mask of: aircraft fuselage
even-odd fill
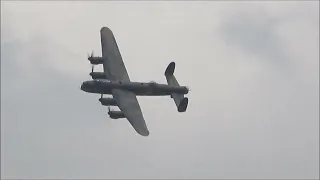
[[[89,93],[106,94],[112,94],[112,90],[115,89],[120,89],[130,91],[134,93],[139,96],[160,96],[171,95],[172,93],[187,94],[189,90],[188,89],[187,87],[183,86],[175,86],[164,84],[153,83],[135,82],[110,81],[106,80],[92,80],[88,81],[82,82],[81,89],[82,90]]]

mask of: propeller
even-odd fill
[[[97,99],[101,102],[102,105],[102,100],[103,94],[101,94],[101,98]]]
[[[108,106],[108,114],[111,119],[115,119],[111,116],[113,115],[110,113],[110,106]]]
[[[90,56],[89,53],[87,53],[88,59],[92,58],[94,54],[93,50]]]
[[[88,75],[92,76],[94,69],[94,63],[93,65],[91,61],[94,54],[93,50],[90,56],[89,53],[87,53],[88,59],[91,63],[92,67],[91,69],[91,73]]]
[[[91,73],[88,74],[92,77],[93,80],[92,74],[93,76],[94,66],[92,63]]]

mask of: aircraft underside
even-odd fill
[[[107,94],[112,94],[112,90],[115,89],[119,89],[128,91],[132,92],[138,96],[162,96],[171,95],[174,93],[183,94],[187,94],[188,92],[188,88],[186,87],[182,87],[172,86],[164,84],[150,83],[128,82],[114,82],[99,80],[91,80],[93,81],[88,81],[84,82],[84,86],[80,88],[88,93]]]
[[[175,102],[178,112],[185,112],[188,105],[188,98],[183,95],[188,94],[189,90],[186,86],[180,86],[174,75],[175,63],[171,62],[166,69],[164,74],[168,84],[160,84],[152,82],[147,83],[141,82],[131,82],[122,59],[119,49],[112,31],[106,27],[102,27],[100,31],[101,39],[102,57],[96,57],[91,54],[88,59],[92,65],[92,70],[90,74],[92,80],[83,82],[81,86],[81,90],[90,93],[94,93],[102,95],[99,99],[101,105],[108,107],[108,116],[113,119],[126,118],[130,123],[137,133],[143,136],[149,136],[149,131],[147,127],[136,96],[170,96]],[[104,72],[93,72],[94,65],[99,65],[99,63],[103,65]],[[115,106],[119,107],[120,111],[115,111],[110,109],[110,106]],[[103,97],[103,94],[108,94],[113,96],[111,97]]]

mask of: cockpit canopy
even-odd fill
[[[149,83],[155,84],[159,84],[157,82],[153,81],[149,81]]]
[[[99,82],[112,82],[110,80],[106,79],[95,79],[92,81]]]

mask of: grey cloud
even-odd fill
[[[254,54],[258,56],[257,60],[262,59],[265,61],[271,61],[270,63],[283,66],[288,61],[286,56],[283,50],[283,45],[280,38],[275,31],[277,25],[281,19],[270,16],[264,12],[246,11],[247,12],[234,11],[221,25],[220,32],[227,44],[233,46],[240,48],[246,52]]]
[[[32,74],[28,74],[23,67],[19,67],[19,60],[10,54],[21,52],[22,56],[30,54],[22,52],[31,52],[34,46],[39,51],[24,57],[33,59],[37,58],[35,62],[39,62],[50,55],[46,53],[46,48],[37,47],[37,40],[24,43],[22,49],[16,48],[21,51],[3,51],[3,58],[2,64],[11,64],[4,67],[10,68],[10,72],[6,72],[1,76],[7,80],[2,81],[2,96],[1,100],[2,106],[2,147],[2,161],[6,163],[2,168],[2,172],[6,172],[10,174],[5,177],[12,178],[23,177],[45,177],[49,174],[60,171],[63,175],[56,174],[54,177],[58,178],[69,177],[77,177],[78,174],[86,171],[83,169],[72,173],[68,170],[69,166],[77,166],[78,162],[85,156],[90,157],[87,151],[91,149],[89,141],[94,141],[94,136],[103,137],[109,137],[104,139],[111,142],[112,133],[112,128],[103,122],[105,121],[100,121],[100,126],[91,122],[98,117],[92,118],[95,111],[88,111],[96,103],[93,96],[87,96],[82,98],[83,94],[79,89],[82,78],[72,78],[60,72],[55,71],[48,67],[35,64],[34,70],[39,72]],[[105,109],[97,105],[96,113],[99,110],[100,119],[106,120]],[[99,127],[103,129],[104,135],[92,135]],[[109,148],[107,151],[110,155],[118,150],[113,148]],[[3,50],[11,49],[7,44],[4,44]],[[20,43],[13,43],[13,47],[21,47]],[[20,75],[14,78],[10,75],[15,73]],[[95,161],[89,162],[90,166],[95,164]],[[92,104],[89,106],[78,106],[78,104],[87,105]],[[16,156],[7,156],[12,153]],[[24,172],[21,174],[16,174],[16,172]],[[112,166],[117,166],[116,161]],[[82,134],[84,138],[78,138]],[[75,143],[80,146],[72,146]],[[80,149],[77,154],[76,148]],[[83,114],[79,112],[88,112]],[[55,170],[48,172],[51,169]]]
[[[232,19],[210,13],[213,7],[219,9],[219,3],[197,4],[197,8],[193,8],[195,2],[188,2],[180,9],[178,4],[163,16],[160,10],[155,15],[150,12],[144,14],[136,3],[130,10],[130,4],[123,9],[121,4],[113,3],[111,7],[109,3],[89,4],[77,3],[77,11],[85,20],[76,18],[72,13],[67,15],[67,23],[60,21],[50,21],[51,25],[66,28],[65,32],[59,34],[52,28],[25,35],[26,39],[22,38],[17,24],[24,20],[24,15],[29,15],[28,19],[34,18],[36,24],[25,27],[24,33],[42,25],[36,16],[26,13],[18,14],[27,9],[17,6],[9,11],[18,18],[7,17],[1,29],[7,37],[1,44],[1,178],[181,178],[317,178],[319,166],[319,147],[318,84],[312,76],[317,69],[306,70],[295,64],[287,56],[283,49],[276,47],[279,38],[273,34],[273,28],[278,28],[264,18],[242,17],[251,21],[242,20],[255,28],[246,29],[252,33],[244,31],[231,33],[229,41],[236,44],[240,49],[242,56],[235,58],[233,48],[222,46],[223,42],[217,38],[213,45],[209,32],[217,37],[221,31],[208,31],[206,27],[223,25],[220,29],[233,27],[240,28],[231,24]],[[187,113],[177,113],[171,98],[138,97],[151,134],[146,138],[141,138],[125,120],[113,121],[106,116],[106,108],[101,106],[97,100],[98,95],[91,95],[80,91],[79,87],[82,81],[87,79],[90,69],[85,59],[86,49],[94,45],[99,50],[99,27],[106,22],[112,25],[130,75],[135,77],[138,72],[144,79],[163,78],[163,72],[170,58],[177,61],[177,78],[192,89],[189,95],[190,101]],[[263,61],[255,58],[261,64],[261,68],[250,61],[245,61],[254,53],[264,58],[265,62],[274,62],[275,58],[286,57],[281,60],[299,72],[290,71],[289,75],[265,67]],[[60,5],[57,3],[48,9],[42,6],[41,11],[46,12],[45,17],[65,18],[64,14],[57,14]],[[242,34],[261,34],[269,37],[264,46],[254,47],[257,41],[249,36],[242,40]],[[182,16],[175,16],[175,10],[182,14],[192,11],[189,21]],[[97,18],[87,26],[83,25],[88,17]],[[209,21],[199,21],[206,18],[219,19],[220,24]],[[309,65],[318,59],[313,58],[300,63]],[[152,66],[156,74],[140,68]],[[132,26],[127,19],[134,20],[134,33],[130,33]],[[113,23],[112,14],[117,11],[117,22]],[[235,9],[224,7],[224,11],[232,13]],[[149,3],[144,5],[156,9],[156,4]],[[63,70],[63,62],[72,67]],[[240,67],[250,67],[239,72]],[[195,21],[198,27],[191,28]],[[152,27],[147,27],[146,22],[151,23]],[[64,8],[71,7],[64,2]],[[64,46],[65,42],[74,46]],[[73,33],[76,28],[81,32]],[[39,8],[33,7],[36,13]],[[197,13],[198,9],[205,13]],[[139,37],[145,41],[139,42]]]

